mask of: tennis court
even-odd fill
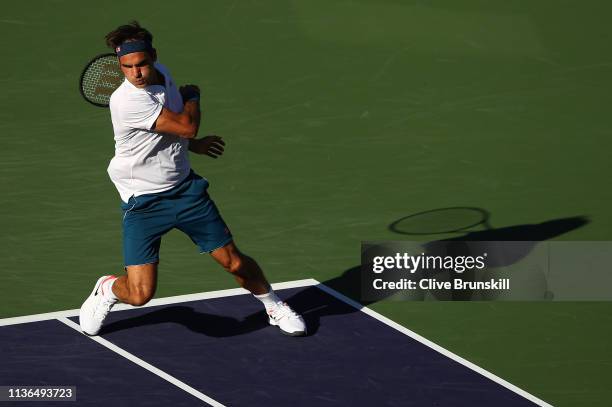
[[[69,384],[75,387],[76,401],[84,405],[121,402],[131,405],[301,405],[374,405],[402,406],[437,405],[454,406],[477,405],[515,406],[550,405],[470,363],[314,280],[279,283],[275,287],[296,310],[305,316],[311,333],[308,337],[298,339],[281,336],[266,323],[264,314],[244,290],[230,290],[157,300],[144,308],[117,310],[111,316],[99,336],[89,337],[82,334],[78,325],[78,311],[3,320],[0,333],[4,347],[0,355],[12,374],[0,377],[1,382],[26,383],[33,385]]]
[[[106,172],[115,145],[108,111],[83,102],[77,83],[85,63],[104,51],[104,33],[134,18],[152,31],[159,58],[179,83],[197,83],[203,90],[201,134],[220,134],[228,144],[223,158],[192,157],[192,167],[211,182],[210,192],[235,236],[237,245],[260,263],[271,283],[313,279],[362,304],[357,286],[361,241],[462,239],[612,241],[609,108],[612,97],[608,2],[400,1],[189,1],[138,6],[113,0],[94,4],[40,0],[5,3],[0,21],[0,41],[3,46],[0,104],[0,173],[2,216],[0,291],[0,319],[77,309],[99,276],[122,272],[120,200]],[[543,402],[556,406],[609,406],[612,304],[602,301],[563,302],[383,301],[366,303],[366,307],[399,325],[392,327],[320,289],[293,287],[280,292],[317,328],[307,337],[292,341],[266,325],[257,303],[238,294],[114,312],[104,339],[222,404],[241,405],[247,400],[289,400],[291,394],[271,394],[275,379],[256,370],[256,363],[274,365],[301,397],[293,402],[340,405],[372,396],[391,405],[463,405],[456,401],[484,397],[469,405],[529,405],[531,400],[395,328],[408,329]],[[203,403],[196,397],[55,318],[0,327],[0,385],[49,384],[59,376],[78,387],[79,403],[95,403],[94,376],[103,388],[142,402]],[[234,281],[178,231],[163,238],[157,299],[235,289]],[[245,383],[232,387],[232,373],[247,366]],[[109,374],[81,366],[88,361],[108,367]],[[428,216],[449,208],[473,208],[440,216]],[[211,369],[222,364],[227,374],[214,376]],[[280,363],[292,359],[300,369]]]

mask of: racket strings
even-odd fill
[[[97,59],[90,63],[83,74],[81,82],[81,86],[84,97],[92,103],[102,105],[108,105],[111,95],[124,80],[124,76],[118,65],[115,55],[108,55]]]

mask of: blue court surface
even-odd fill
[[[76,386],[77,402],[46,402],[45,405],[220,406],[531,406],[548,404],[332,290],[313,279],[274,285],[279,295],[305,317],[309,331],[308,336],[300,338],[286,337],[268,323],[260,303],[240,289],[154,300],[146,307],[136,308],[120,305],[110,315],[99,336],[89,337],[79,332],[77,310],[0,320],[0,386],[53,385]],[[40,402],[18,402],[19,406],[30,405],[41,406]]]

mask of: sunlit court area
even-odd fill
[[[0,171],[2,218],[0,290],[0,405],[261,406],[611,406],[612,258],[611,176],[612,34],[608,24],[612,6],[607,1],[452,1],[346,0],[119,2],[34,1],[5,3],[1,14]],[[157,181],[181,165],[178,156],[188,158],[187,171],[222,217],[195,223],[170,191]],[[132,112],[115,97],[129,87],[131,94],[155,98],[160,108],[125,143],[119,128]],[[138,258],[132,219],[161,219],[159,204],[162,195],[173,217]],[[129,39],[109,48],[106,33],[135,20],[153,34],[152,44]],[[83,330],[84,300],[111,294],[100,331]],[[285,307],[276,318],[246,271],[260,268]],[[142,193],[128,192],[138,181],[137,165],[157,171]],[[303,321],[305,327],[287,333],[281,318]],[[108,54],[89,83],[88,68],[102,54]],[[146,83],[147,61],[124,58],[142,54],[151,59],[152,79]],[[173,111],[179,124],[194,127],[195,134],[172,129]],[[117,161],[125,158],[128,182],[118,174]],[[194,148],[196,141],[214,135],[216,141]],[[232,241],[241,251],[220,253]],[[219,232],[225,240],[200,240]],[[140,152],[154,141],[160,149]]]

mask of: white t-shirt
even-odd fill
[[[183,109],[183,100],[168,71],[163,65],[155,63],[155,68],[165,76],[165,86],[157,85],[149,86],[143,89],[135,87],[126,79],[110,97],[110,108],[115,140],[115,154],[107,170],[123,201],[128,203],[129,197],[161,192],[173,188],[190,174],[190,166],[188,154],[188,139],[168,134],[157,133],[150,130],[164,107],[179,114]]]

